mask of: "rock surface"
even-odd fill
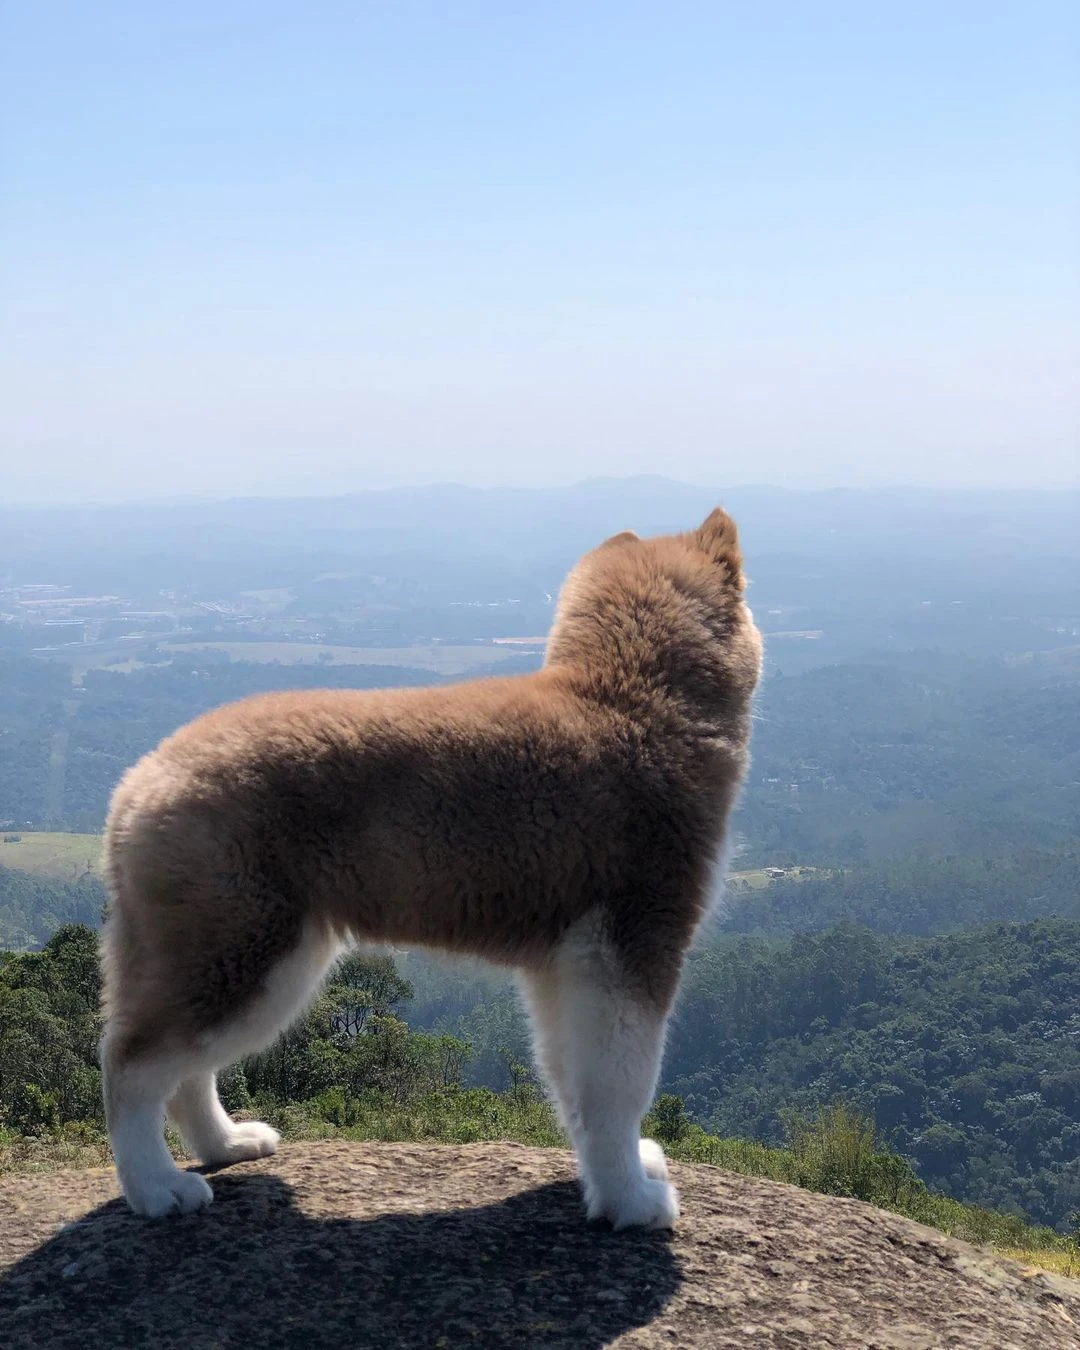
[[[0,1179],[0,1344],[5,1350],[118,1347],[325,1347],[388,1350],[525,1347],[782,1347],[786,1350],[988,1350],[1076,1350],[1080,1345],[1080,1282],[1029,1272],[873,1207],[704,1166],[673,1166],[685,1210],[674,1234],[610,1231],[584,1224],[570,1154],[503,1143],[456,1146],[327,1142],[286,1146],[278,1156],[215,1174],[215,1203],[202,1214],[153,1222],[137,1219],[120,1201],[114,1172],[99,1170]]]

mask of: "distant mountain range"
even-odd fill
[[[312,548],[371,553],[411,549],[489,554],[508,550],[565,564],[609,533],[628,527],[647,534],[687,528],[720,501],[737,516],[749,555],[809,554],[840,559],[856,556],[1018,556],[1027,552],[1080,558],[1080,491],[952,491],[913,488],[805,491],[772,486],[730,488],[686,485],[661,477],[597,479],[558,489],[480,489],[449,484],[366,492],[327,498],[233,498],[217,502],[131,505],[89,508],[0,508],[0,573],[52,558],[82,565],[94,554],[112,556],[141,547],[170,550],[180,545],[215,551],[250,543],[294,551]]]

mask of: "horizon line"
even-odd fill
[[[836,484],[818,487],[790,486],[770,481],[720,485],[671,478],[661,474],[636,474],[623,476],[599,475],[562,483],[539,485],[494,484],[480,485],[444,479],[421,483],[321,492],[258,491],[249,493],[199,494],[96,499],[91,501],[30,499],[0,503],[0,514],[22,511],[91,511],[124,509],[206,507],[263,502],[334,502],[364,497],[453,492],[467,495],[569,493],[597,487],[649,486],[714,493],[766,493],[799,496],[845,495],[864,496],[911,493],[944,496],[975,495],[999,496],[1010,495],[1041,496],[1080,493],[1080,481],[1042,485],[949,484],[939,485],[915,482],[897,482],[872,486]]]

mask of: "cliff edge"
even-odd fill
[[[277,1157],[216,1173],[214,1206],[200,1215],[154,1222],[137,1219],[123,1207],[111,1169],[0,1178],[0,1343],[6,1350],[115,1347],[324,1347],[387,1350],[526,1347],[773,1347],[797,1350],[1051,1350],[1080,1348],[1080,1283],[1026,1270],[871,1206],[703,1166],[673,1165],[685,1212],[674,1234],[609,1231],[584,1224],[570,1154],[500,1142],[461,1146],[334,1142],[286,1145]]]

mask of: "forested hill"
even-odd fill
[[[840,1100],[873,1118],[880,1142],[913,1160],[923,1181],[951,1196],[1068,1229],[1080,1204],[1080,922],[1042,920],[924,939],[898,938],[844,926],[780,943],[753,937],[725,937],[695,953],[671,1030],[663,1088],[681,1095],[696,1120],[720,1134],[782,1143],[789,1109],[811,1119],[819,1106]],[[379,1112],[418,1109],[416,1093],[450,1093],[425,1107],[439,1115],[500,1109],[497,1099],[460,1091],[476,1081],[474,1069],[508,1068],[526,1052],[521,1014],[507,989],[487,983],[462,1015],[469,992],[460,969],[438,975],[410,956],[404,981],[389,962],[354,958],[335,974],[326,993],[276,1048],[223,1078],[229,1104],[280,1113],[295,1109],[317,1121],[378,1124]],[[87,929],[63,928],[42,954],[0,957],[0,1143],[5,1126],[31,1134],[83,1120],[100,1129],[96,1010],[97,968],[94,937]]]
[[[0,949],[28,949],[40,946],[61,926],[72,923],[98,927],[106,897],[103,885],[95,875],[85,875],[78,879],[68,880],[36,875],[0,864]]]
[[[891,938],[854,927],[840,927],[778,945],[761,938],[727,938],[699,952],[692,961],[670,1037],[664,1073],[667,1088],[684,1096],[694,1117],[721,1133],[777,1140],[783,1136],[783,1112],[841,1099],[873,1116],[883,1139],[916,1162],[923,1180],[953,1196],[999,1209],[1017,1209],[1041,1221],[1060,1223],[1080,1207],[1080,922],[1041,920],[1023,924],[1001,924],[924,940]]]
[[[999,923],[926,939],[892,935],[844,924],[784,939],[720,933],[693,952],[669,1035],[662,1087],[683,1097],[694,1120],[721,1134],[779,1142],[785,1137],[785,1114],[843,1100],[873,1118],[881,1139],[915,1162],[923,1179],[950,1195],[1064,1226],[1080,1204],[1080,920],[1042,919],[1026,923]],[[506,1056],[527,1056],[527,1032],[511,990],[480,970],[468,971],[410,956],[406,971],[415,994],[406,1015],[412,1025],[452,1033],[471,1043],[471,1080],[503,1087]]]
[[[995,921],[1018,921],[1054,916],[1080,920],[1080,851],[1073,846],[1054,851],[1027,849],[1004,855],[980,858],[911,856],[829,870],[792,872],[759,886],[736,880],[727,887],[717,921],[724,931],[780,936],[813,931],[841,922],[857,923],[886,934],[931,935]]]
[[[1073,661],[995,663],[925,651],[785,673],[792,645],[766,639],[768,674],[757,700],[751,772],[736,820],[745,844],[746,864],[856,862],[913,853],[986,857],[1025,847],[1055,847],[1076,836],[1080,810],[1080,684]]]

